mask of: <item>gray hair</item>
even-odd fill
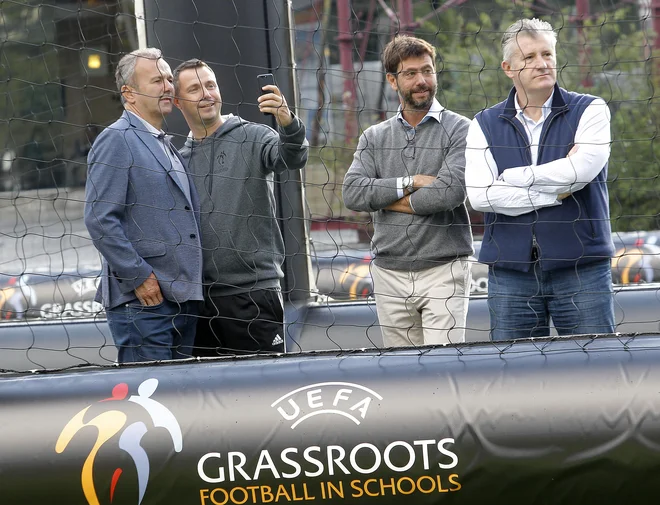
[[[552,44],[556,46],[557,35],[550,23],[534,18],[530,19],[520,19],[507,28],[502,37],[501,44],[503,56],[503,60],[509,62],[513,53],[514,47],[517,47],[517,37],[520,35],[526,35],[535,38],[542,36],[547,37]]]
[[[117,88],[120,93],[121,103],[124,104],[125,100],[122,93],[122,87],[125,85],[133,85],[134,79],[133,80],[136,65],[139,58],[145,58],[151,60],[157,60],[162,58],[162,53],[160,49],[156,48],[147,48],[143,49],[137,49],[128,54],[124,55],[119,62],[115,74]]]

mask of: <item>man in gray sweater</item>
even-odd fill
[[[275,214],[274,173],[301,169],[306,165],[308,150],[304,125],[290,110],[279,89],[275,85],[264,86],[265,93],[258,98],[260,111],[276,115],[278,131],[261,124],[252,123],[233,115],[221,116],[222,100],[214,72],[202,61],[193,58],[179,65],[174,72],[175,104],[182,112],[191,130],[181,154],[188,162],[188,171],[194,182],[200,197],[200,221],[202,237],[205,304],[197,329],[195,345],[197,356],[267,352],[284,352],[283,309],[280,280],[283,276],[284,245]]]
[[[401,99],[396,116],[369,128],[362,134],[352,163],[344,179],[343,196],[345,205],[351,210],[372,212],[374,226],[372,275],[380,325],[386,347],[464,342],[470,282],[470,264],[467,257],[473,253],[471,228],[466,205],[466,191],[464,181],[466,136],[470,120],[442,107],[436,99],[437,81],[435,66],[435,48],[425,41],[411,36],[398,36],[385,47],[382,58],[388,82]]]

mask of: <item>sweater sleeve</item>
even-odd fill
[[[449,133],[449,144],[447,153],[439,169],[436,181],[429,185],[420,188],[410,196],[411,208],[415,209],[415,214],[422,215],[429,215],[439,212],[449,211],[464,204],[466,199],[465,180],[465,159],[466,137],[470,122],[467,118],[462,118],[454,124],[454,128]]]
[[[380,179],[373,152],[376,147],[370,137],[367,130],[361,136],[350,167],[344,178],[343,191],[343,199],[346,207],[355,211],[375,212],[386,207],[399,199],[397,188],[397,178],[390,178]]]

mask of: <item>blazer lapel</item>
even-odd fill
[[[179,189],[185,194],[184,190],[177,175],[173,173],[170,160],[163,148],[160,144],[160,140],[155,137],[151,132],[147,131],[141,123],[135,121],[128,112],[124,112],[133,130],[145,146],[153,155],[174,182]],[[185,170],[185,165],[177,151],[176,154]]]
[[[191,201],[193,197],[192,193],[194,185],[190,180],[187,170],[186,163],[181,156],[176,148],[171,144],[172,152],[176,157],[179,161],[184,172],[184,175],[188,178],[190,195]],[[186,194],[180,180],[179,176],[173,173],[174,171],[170,170],[168,172],[170,176],[185,195]],[[167,160],[168,164],[170,163],[169,157]],[[194,202],[192,202],[194,206]]]

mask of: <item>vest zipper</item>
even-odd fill
[[[539,161],[541,157],[543,150],[545,138],[547,137],[550,127],[553,121],[558,117],[560,113],[564,113],[568,107],[564,106],[561,110],[557,111],[555,114],[550,116],[546,125],[544,125],[544,131],[539,143],[539,150],[537,154],[537,165],[540,164]]]

